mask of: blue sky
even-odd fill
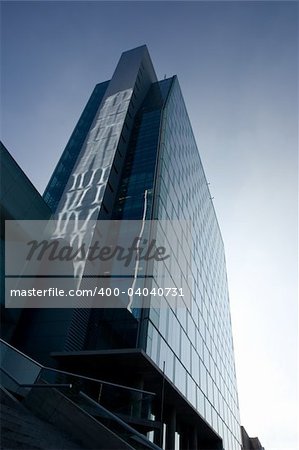
[[[3,142],[41,193],[44,189],[77,120],[95,84],[110,78],[122,51],[144,44],[148,46],[158,77],[177,75],[181,86],[214,201],[226,248],[235,348],[241,419],[250,435],[258,435],[266,450],[296,450],[297,374],[297,192],[298,90],[298,4],[294,2],[225,2],[27,2],[2,2],[1,93],[1,125]]]

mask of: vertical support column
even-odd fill
[[[189,450],[198,450],[198,440],[197,431],[196,427],[194,427],[190,429],[190,438],[189,440],[190,446]]]
[[[189,444],[189,442],[188,429],[187,429],[184,427],[182,427],[180,433],[179,449],[182,450],[188,450],[190,449]]]
[[[163,442],[162,443],[163,429],[163,424],[161,423],[162,419],[161,410],[161,400],[160,398],[156,396],[153,401],[152,408],[152,413],[154,414],[156,423],[160,425],[159,428],[155,429],[154,432],[154,437],[153,442],[158,446],[162,448]]]
[[[154,433],[154,444],[155,444],[160,447],[162,446],[162,424],[160,428],[155,430]]]
[[[132,416],[138,418],[142,418],[143,396],[143,394],[138,392],[132,391],[131,397],[132,399]],[[144,381],[142,376],[138,376],[140,377],[136,378],[135,387],[142,390],[144,386]]]
[[[166,433],[166,450],[175,450],[175,442],[176,422],[176,411],[174,407],[170,407],[167,412]]]

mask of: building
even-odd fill
[[[4,308],[5,274],[4,268],[5,260],[5,220],[47,220],[51,215],[51,210],[25,174],[10,154],[4,145],[0,142],[0,170],[1,174],[0,183],[0,222],[1,230],[0,253],[1,268],[0,275],[1,322],[1,337],[6,340],[10,341],[14,333],[19,321],[21,313],[20,309],[8,309]]]
[[[164,298],[165,307],[81,309],[44,309],[24,312],[22,325],[12,340],[13,344],[42,362],[55,363],[61,369],[70,370],[153,392],[157,395],[147,411],[147,421],[126,412],[122,417],[164,448],[240,450],[241,444],[237,391],[224,248],[210,193],[178,81],[176,76],[158,82],[146,45],[123,53],[111,79],[96,86],[60,159],[44,193],[44,200],[57,220],[91,223],[94,220],[141,220],[148,219],[176,221],[180,238],[176,240],[175,259],[171,268],[166,261],[155,268],[151,286],[183,288],[189,302],[187,307],[178,307]],[[185,258],[185,222],[191,223],[191,236],[190,255]],[[88,269],[83,263],[76,266],[78,279],[83,279]],[[118,400],[110,398],[105,400],[107,408],[116,408]],[[92,242],[92,232],[87,239]]]
[[[257,437],[249,437],[248,434],[243,426],[241,426],[242,446],[242,450],[265,450],[264,448]]]

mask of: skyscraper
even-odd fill
[[[169,300],[165,294],[161,300],[164,306],[151,303],[145,308],[64,309],[59,311],[46,309],[30,312],[30,328],[27,316],[21,339],[25,350],[45,361],[51,355],[63,369],[79,369],[90,376],[101,376],[109,380],[153,391],[157,397],[149,414],[166,425],[155,432],[154,441],[160,445],[165,434],[167,449],[175,448],[176,435],[180,437],[180,448],[239,450],[241,446],[237,391],[224,248],[210,193],[178,81],[176,76],[158,82],[146,45],[123,53],[111,79],[96,86],[61,157],[45,191],[44,198],[58,223],[78,222],[91,223],[96,220],[153,220],[175,222],[177,229],[168,229],[164,236],[176,234],[174,253],[175,258],[154,266],[149,287],[182,289],[189,303],[184,306]],[[79,261],[75,265],[75,275],[82,281],[87,270],[85,262]],[[190,240],[186,257],[186,223],[190,224]],[[91,227],[84,239],[91,243],[94,229]],[[61,231],[59,238],[65,237]]]

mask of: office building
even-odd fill
[[[249,437],[249,436],[247,432],[243,426],[241,426],[242,447],[242,450],[265,450],[263,446],[261,444],[258,437]]]
[[[49,219],[51,215],[51,211],[41,196],[23,171],[10,154],[1,141],[0,143],[0,170],[1,174],[0,181],[0,227],[1,231],[0,250],[0,294],[1,316],[1,337],[6,340],[10,341],[18,324],[21,313],[21,309],[5,309],[5,272],[4,268],[5,264],[5,220],[44,220]]]
[[[168,231],[178,235],[171,265],[166,260],[155,267],[151,286],[182,288],[188,301],[185,308],[163,297],[164,307],[124,308],[41,310],[27,312],[20,332],[16,334],[13,343],[34,357],[49,364],[49,358],[56,362],[57,367],[154,392],[156,396],[148,411],[151,421],[164,424],[160,428],[132,418],[128,413],[123,418],[153,439],[155,443],[168,449],[213,449],[240,450],[241,444],[238,404],[228,289],[223,243],[213,204],[179,84],[176,76],[158,81],[146,45],[123,53],[111,79],[96,86],[61,157],[44,193],[44,199],[57,221],[130,220],[157,220],[175,222],[178,228]],[[190,256],[185,255],[185,224],[190,223],[191,239],[189,246]],[[76,276],[83,280],[87,269],[84,263],[76,265]],[[87,239],[92,242],[92,233]]]

